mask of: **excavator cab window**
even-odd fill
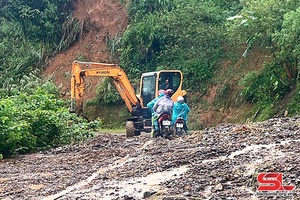
[[[141,94],[143,101],[143,106],[146,106],[151,100],[155,98],[156,88],[156,76],[154,75],[150,76],[144,76],[142,80],[142,87]]]
[[[181,74],[177,72],[161,72],[159,75],[159,89],[165,89],[163,90],[170,89],[174,90],[175,93],[179,87],[179,86],[181,82]]]
[[[166,71],[152,72],[146,73],[142,76],[141,85],[141,92],[140,96],[141,102],[143,107],[146,107],[147,103],[148,103],[155,98],[156,98],[157,94],[157,90],[164,89],[164,90],[168,89],[172,89],[175,93],[179,88],[181,84],[182,78],[181,73],[178,71],[173,71],[169,70],[171,71]]]

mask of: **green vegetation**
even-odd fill
[[[246,101],[253,102],[260,104],[270,104],[275,102],[283,98],[287,92],[291,91],[289,80],[284,72],[284,69],[277,66],[273,63],[269,63],[262,71],[258,73],[253,71],[245,75],[245,76],[240,83],[244,88],[241,94],[245,99]]]
[[[113,83],[112,79],[108,78],[104,78],[100,84],[100,85],[97,90],[97,97],[89,103],[93,103],[95,105],[117,105],[124,102],[123,101],[121,97],[120,96],[120,95],[115,87],[114,83]]]
[[[233,18],[231,18],[233,22],[229,24],[228,32],[231,38],[236,38],[235,42],[241,46],[244,40],[247,44],[247,48],[242,55],[246,57],[249,51],[256,46],[260,46],[269,50],[270,61],[264,64],[264,68],[260,73],[251,72],[239,81],[244,87],[242,93],[246,101],[254,102],[259,109],[262,110],[262,114],[258,117],[258,121],[268,119],[278,112],[277,107],[283,107],[276,104],[285,102],[281,100],[289,93],[294,91],[299,79],[299,53],[300,47],[298,43],[300,31],[300,27],[298,26],[299,20],[300,2],[296,0],[287,1],[271,0],[267,0],[263,2],[256,0],[252,0],[244,3],[243,8],[240,13]],[[294,105],[296,110],[299,109],[299,105]]]
[[[16,153],[25,153],[38,150],[42,150],[67,144],[74,143],[93,136],[92,130],[96,130],[101,126],[99,121],[88,122],[82,118],[77,117],[75,114],[70,114],[67,108],[64,106],[65,102],[58,99],[58,95],[55,86],[50,82],[42,82],[38,77],[31,73],[30,76],[24,76],[21,80],[19,85],[16,85],[8,91],[8,90],[1,89],[0,112],[0,127],[1,131],[0,136],[0,153],[4,156],[10,156]]]
[[[68,18],[72,10],[72,5],[70,0],[63,0],[53,1],[47,0],[40,2],[21,0],[9,0],[0,2],[0,34],[1,38],[0,47],[0,69],[1,87],[9,87],[9,85],[17,83],[22,76],[37,68],[41,68],[44,64],[44,61],[56,51],[60,50],[65,48],[77,39],[76,37],[80,31],[76,29],[76,20],[71,21]]]
[[[84,119],[69,113],[64,101],[60,100],[55,86],[50,82],[44,82],[37,77],[38,72],[37,69],[43,67],[45,60],[55,52],[65,48],[76,40],[80,30],[77,22],[69,18],[72,9],[70,0],[64,0],[52,1],[48,0],[40,2],[20,0],[0,1],[0,75],[0,156],[6,157],[14,155],[18,153],[26,153],[81,141],[92,136],[94,131],[100,127],[100,121],[88,122]]]
[[[219,85],[217,98],[213,105],[223,106],[227,104],[238,106],[244,101],[255,105],[253,109],[261,111],[256,120],[263,120],[271,117],[280,112],[279,107],[284,109],[286,105],[285,97],[290,93],[297,95],[294,91],[299,80],[299,36],[300,32],[299,21],[300,4],[298,0],[285,1],[275,0],[267,0],[263,2],[259,0],[242,1],[194,0],[163,0],[159,1],[132,1],[126,6],[131,20],[131,25],[121,38],[122,44],[119,49],[120,55],[120,62],[130,73],[130,77],[138,77],[140,73],[159,69],[174,68],[181,69],[186,77],[184,85],[190,93],[199,94],[198,99],[208,92],[207,87],[213,84]],[[238,53],[243,50],[242,56],[246,57],[256,49],[260,49],[270,58],[260,65],[264,68],[257,71],[241,70],[236,68],[247,68],[250,63],[244,63],[240,66],[236,66],[239,59]],[[233,64],[225,69],[220,69],[221,63],[227,60]],[[228,88],[240,91],[232,93]],[[299,105],[292,104],[297,107],[291,110],[298,110]],[[283,107],[276,104],[285,104]],[[197,103],[195,100],[190,103]],[[232,86],[236,84],[240,87]]]
[[[294,116],[292,115],[296,115],[298,114],[299,116],[300,110],[300,105],[299,107],[300,97],[300,84],[298,81],[298,83],[295,90],[293,91],[295,91],[291,99],[288,103],[287,108],[288,114]]]
[[[160,69],[172,68],[181,69],[187,78],[186,83],[188,88],[196,90],[195,83],[201,82],[204,83],[210,80],[217,65],[217,61],[221,58],[223,53],[222,44],[224,40],[224,22],[226,17],[222,9],[211,1],[170,1],[166,0],[159,3],[153,2],[132,2],[128,8],[133,20],[132,24],[122,37],[122,46],[120,49],[120,62],[129,73],[131,77],[136,77],[142,72]]]

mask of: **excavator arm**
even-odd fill
[[[130,113],[135,113],[140,107],[139,100],[136,96],[133,88],[126,74],[118,65],[114,64],[101,63],[91,62],[84,62],[74,61],[72,64],[71,89],[71,105],[70,112],[82,113],[83,108],[84,86],[84,78],[89,76],[106,77],[111,77],[117,90],[121,96],[129,110]]]

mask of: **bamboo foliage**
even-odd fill
[[[21,77],[27,74],[34,69],[42,67],[46,58],[57,52],[74,41],[74,36],[72,36],[72,32],[66,32],[67,35],[63,35],[63,44],[60,44],[61,32],[62,28],[61,25],[66,19],[72,8],[69,0],[59,0],[54,2],[50,0],[40,1],[12,0],[8,0],[6,1],[1,1],[0,14],[0,38],[4,38],[0,42],[0,76],[3,80],[0,84],[1,87],[6,87],[7,85],[17,83]],[[75,34],[77,39],[78,34]],[[72,23],[76,25],[73,21]]]
[[[84,20],[78,20],[74,18],[68,18],[64,23],[62,27],[62,34],[61,39],[55,51],[56,53],[61,51],[66,48],[67,48],[76,41],[80,40],[81,36],[82,37],[84,29]]]

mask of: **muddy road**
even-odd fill
[[[90,140],[80,144],[58,148],[34,154],[21,156],[17,159],[5,160],[0,163],[0,199],[89,199],[225,199],[300,199],[300,117],[271,119],[263,123],[235,124],[224,124],[172,140],[154,139],[145,134],[135,138],[127,138],[123,135],[101,134]],[[259,185],[257,178],[259,173],[271,173],[281,173],[283,177],[282,185],[292,185],[296,187],[293,191],[260,192],[257,189]]]

